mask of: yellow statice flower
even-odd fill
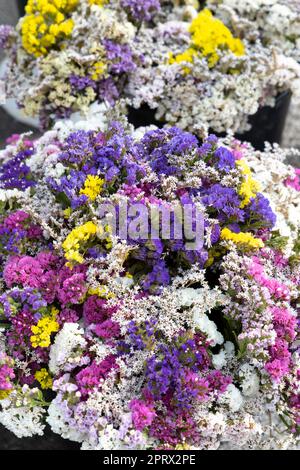
[[[103,6],[109,1],[107,0],[89,0],[89,2],[92,6],[94,4],[99,6]]]
[[[94,63],[92,67],[92,71],[91,78],[96,81],[100,79],[105,73],[107,69],[107,64],[103,61],[98,61]]]
[[[51,342],[51,337],[52,333],[59,331],[59,325],[56,320],[56,316],[59,310],[55,309],[52,309],[51,313],[43,317],[38,321],[37,325],[31,326],[31,330],[33,334],[30,338],[31,343],[34,348],[40,347],[45,348],[50,346]]]
[[[63,39],[69,37],[72,33],[74,25],[73,20],[67,17],[77,6],[79,0],[29,0],[25,10],[26,14],[20,23],[21,34],[22,38],[22,44],[24,48],[28,53],[38,57],[45,55]]]
[[[182,53],[174,57],[171,53],[169,57],[169,62],[170,64],[177,63],[183,63],[181,62],[189,63],[193,64],[194,55],[195,57],[198,53],[195,49],[191,48],[188,49]],[[185,66],[183,69],[184,73],[188,74],[189,73],[191,72],[191,68],[189,66]]]
[[[4,400],[5,399],[11,394],[12,390],[12,389],[10,390],[0,390],[0,400]]]
[[[240,168],[241,172],[244,177],[243,181],[237,193],[243,198],[242,202],[240,206],[242,208],[248,205],[253,197],[255,198],[260,189],[260,185],[253,177],[250,169],[245,160],[241,159],[236,161],[236,165]]]
[[[102,190],[105,180],[100,178],[99,176],[89,175],[88,175],[85,181],[84,186],[80,191],[80,194],[86,195],[91,201],[94,201],[98,195],[99,195]]]
[[[191,34],[191,44],[190,48],[182,54],[180,54],[174,58],[170,57],[170,62],[173,63],[188,62],[193,63],[194,57],[198,54],[207,58],[209,66],[212,67],[216,65],[220,58],[218,50],[228,50],[238,56],[244,55],[245,49],[242,41],[238,38],[234,38],[230,30],[226,27],[222,21],[214,17],[209,9],[204,9],[195,17],[190,26],[189,31]]]
[[[221,239],[231,241],[238,245],[242,245],[249,248],[255,249],[264,247],[264,244],[262,240],[258,238],[256,238],[250,233],[246,232],[235,233],[230,230],[231,229],[225,228],[221,230]]]
[[[36,380],[40,383],[42,389],[52,389],[53,381],[51,376],[47,369],[43,368],[38,371],[36,371],[35,376]]]
[[[84,257],[80,254],[80,250],[87,241],[96,236],[97,232],[98,234],[101,229],[103,234],[103,230],[101,226],[98,227],[96,224],[90,221],[72,230],[65,240],[62,245],[65,255],[66,259],[71,262],[74,261],[80,264],[84,263]]]

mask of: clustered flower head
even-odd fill
[[[13,96],[26,114],[39,118],[41,126],[47,128],[58,117],[66,117],[75,112],[86,112],[92,103],[99,102],[111,106],[120,98],[129,72],[133,70],[141,58],[134,53],[133,42],[136,26],[130,22],[124,9],[119,1],[65,0],[30,0],[26,7],[26,14],[20,20],[14,35],[5,30],[0,31],[0,44],[8,51],[9,61],[7,71],[10,76],[5,87],[8,95]]]
[[[78,0],[29,0],[26,6],[26,14],[20,24],[22,40],[22,44],[25,50],[36,57],[47,54],[50,49],[58,45],[61,40],[70,36],[74,25],[72,20],[66,16],[77,6]]]
[[[240,32],[233,18],[225,22],[218,15],[218,6],[212,11],[206,8],[199,12],[195,9],[191,18],[178,14],[175,20],[172,15],[163,22],[153,26],[145,25],[137,35],[135,49],[143,55],[144,60],[130,76],[125,92],[126,97],[131,106],[138,108],[145,104],[155,111],[155,116],[157,120],[178,126],[192,132],[198,132],[210,130],[220,133],[230,130],[241,133],[249,129],[248,118],[265,105],[274,105],[275,99],[280,93],[290,90],[297,95],[300,73],[299,64],[287,54],[272,45],[263,44],[258,37],[254,39]]]
[[[290,183],[295,177],[295,171],[283,162],[287,152],[276,146],[261,153],[229,136],[221,140],[212,134],[202,141],[192,134],[175,127],[134,130],[125,119],[115,121],[108,112],[103,123],[62,121],[35,141],[15,136],[1,153],[0,205],[0,259],[2,275],[0,300],[0,422],[19,437],[42,434],[46,421],[55,433],[80,443],[83,449],[144,449],[293,448],[299,438],[299,264],[300,194],[296,185]],[[201,243],[189,246],[190,238],[184,231],[179,238],[175,236],[176,217],[171,214],[169,236],[156,226],[153,238],[123,228],[136,226],[136,216],[129,210],[114,228],[112,214],[121,215],[123,203],[145,212],[144,222],[151,221],[150,213],[177,207],[190,208],[188,219],[198,235],[202,230]],[[202,214],[202,229],[197,225],[196,214]],[[292,206],[298,217],[286,211]]]
[[[208,59],[209,66],[212,67],[219,61],[220,57],[218,53],[218,49],[228,49],[236,55],[239,56],[244,55],[244,47],[242,41],[233,37],[229,29],[219,20],[214,18],[210,10],[205,9],[197,15],[190,25],[189,31],[191,34],[192,46],[182,54],[177,55],[174,59],[174,63],[187,62],[193,62],[193,57],[199,53]]]
[[[273,45],[285,53],[299,61],[300,55],[300,6],[298,0],[245,0],[241,1],[237,0],[207,0],[207,6],[215,11],[218,16],[226,23],[233,19],[238,30],[251,38],[260,38],[265,45]]]

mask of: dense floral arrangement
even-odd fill
[[[223,132],[229,129],[242,132],[248,129],[248,118],[257,112],[260,106],[273,105],[277,95],[283,91],[292,89],[295,93],[299,92],[299,66],[295,60],[272,47],[263,45],[258,37],[239,37],[233,22],[228,27],[208,10],[204,9],[198,13],[195,9],[191,20],[180,19],[167,21],[151,28],[146,26],[141,29],[136,39],[135,50],[144,55],[145,61],[131,76],[126,90],[134,107],[138,108],[144,103],[156,110],[156,118],[190,131],[203,128]]]
[[[212,134],[201,143],[194,135],[177,128],[134,130],[125,120],[117,121],[107,118],[100,124],[61,122],[37,140],[15,136],[1,153],[0,186],[1,215],[0,236],[2,273],[0,302],[1,322],[0,351],[0,422],[19,437],[42,434],[46,420],[57,434],[83,444],[82,449],[150,449],[285,448],[296,446],[299,427],[299,371],[297,302],[299,298],[299,175],[283,162],[288,152],[277,147],[256,153],[252,147],[228,137],[221,142]],[[183,209],[191,231],[177,234],[177,213],[174,208]],[[162,215],[169,210],[168,229],[163,233]],[[150,236],[148,221],[154,222],[154,229]]]
[[[264,44],[268,45],[272,44],[288,55],[294,57],[298,62],[300,59],[300,5],[298,0],[208,0],[206,3],[208,7],[213,9],[226,23],[234,21],[236,29],[253,38],[260,37]]]
[[[210,129],[220,133],[229,129],[242,132],[248,128],[248,117],[254,114],[261,106],[274,104],[276,98],[282,91],[299,91],[300,67],[284,48],[278,49],[272,43],[262,42],[259,34],[245,35],[242,28],[238,28],[232,16],[226,17],[226,23],[221,22],[223,9],[216,8],[216,16],[208,9],[191,0],[178,1],[162,0],[71,0],[30,0],[26,8],[26,15],[20,21],[15,32],[11,27],[4,26],[0,27],[0,46],[6,50],[8,58],[5,78],[3,83],[7,97],[13,97],[26,114],[39,117],[42,125],[47,128],[59,117],[68,117],[75,112],[87,113],[93,103],[104,103],[107,107],[114,106],[118,100],[127,105],[136,108],[146,105],[155,110],[156,119],[192,132]]]

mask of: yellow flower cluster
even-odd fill
[[[91,4],[94,4],[100,6],[102,6],[106,4],[108,0],[89,0],[90,5]]]
[[[50,346],[51,342],[51,334],[59,330],[59,325],[56,320],[56,316],[58,312],[58,309],[53,308],[50,314],[41,318],[36,325],[32,326],[31,330],[34,335],[30,337],[31,344],[35,348],[40,347],[45,348]]]
[[[245,247],[256,249],[256,248],[260,248],[264,247],[264,244],[262,240],[258,238],[255,238],[252,234],[248,232],[244,233],[245,232],[235,233],[230,230],[231,229],[225,228],[221,230],[221,239],[231,241],[238,245],[242,245]]]
[[[246,206],[250,203],[251,199],[256,197],[257,192],[260,190],[260,186],[258,182],[254,180],[252,176],[251,171],[245,160],[241,159],[236,161],[236,165],[240,168],[241,172],[244,177],[244,179],[238,191],[238,193],[243,199],[240,207],[242,208]]]
[[[47,369],[43,368],[41,369],[35,373],[35,377],[36,379],[40,384],[42,389],[51,389],[53,384],[53,381],[51,376]]]
[[[91,201],[94,201],[98,195],[99,195],[102,190],[103,185],[105,181],[105,180],[100,178],[99,176],[89,175],[88,175],[85,181],[84,186],[80,191],[80,194],[86,195]]]
[[[29,0],[26,7],[26,13],[20,24],[21,28],[22,44],[24,48],[28,53],[38,57],[45,55],[63,39],[69,37],[72,33],[74,25],[72,18],[68,18],[68,14],[74,10],[78,4],[78,0]]]
[[[238,56],[244,55],[245,51],[244,45],[240,39],[234,38],[229,29],[225,26],[221,20],[215,18],[209,9],[203,9],[192,22],[189,29],[192,39],[191,46],[185,52],[174,57],[170,57],[170,63],[193,62],[195,56],[199,54],[205,57],[207,57],[209,66],[212,67],[216,65],[220,58],[218,50],[229,50]],[[186,67],[185,69],[186,73],[188,70]]]
[[[100,229],[97,225],[90,221],[72,230],[65,240],[62,246],[65,252],[65,256],[68,261],[74,261],[80,264],[84,262],[84,257],[80,254],[80,250],[83,244],[85,243],[95,236]]]

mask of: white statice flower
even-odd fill
[[[25,406],[19,407],[12,407],[4,408],[2,402],[2,411],[0,411],[0,423],[17,436],[18,438],[29,437],[36,435],[42,436],[44,431],[45,426],[43,423],[43,418],[46,411],[44,408],[38,406],[32,407]]]
[[[203,311],[208,312],[217,306],[221,305],[226,303],[226,297],[218,288],[210,289],[207,285],[201,288],[191,288],[187,287],[185,288],[179,289],[176,293],[182,306],[187,307],[191,307],[192,305],[196,305],[202,308]]]
[[[226,352],[223,350],[222,349],[219,353],[212,356],[212,361],[214,368],[219,370],[223,368],[226,364]]]
[[[53,345],[51,346],[50,353],[49,369],[53,374],[57,374],[61,369],[70,370],[80,364],[82,359],[81,357],[82,351],[86,346],[88,344],[84,338],[84,330],[76,323],[65,323],[56,337]]]
[[[233,343],[229,341],[226,341],[223,346],[223,348],[218,354],[212,355],[212,360],[213,364],[216,369],[221,369],[227,365],[234,358],[235,354],[235,348]]]
[[[104,103],[100,103],[94,102],[89,107],[83,117],[82,113],[79,111],[71,114],[70,119],[64,125],[69,125],[75,130],[84,130],[88,131],[95,130],[99,130],[103,131],[106,127],[107,123],[106,115],[108,108]],[[59,120],[55,125],[55,127],[59,127]]]
[[[17,200],[22,198],[28,194],[29,194],[29,190],[27,188],[25,191],[21,191],[17,189],[0,189],[0,201],[2,202],[6,202],[14,199],[15,198]]]

